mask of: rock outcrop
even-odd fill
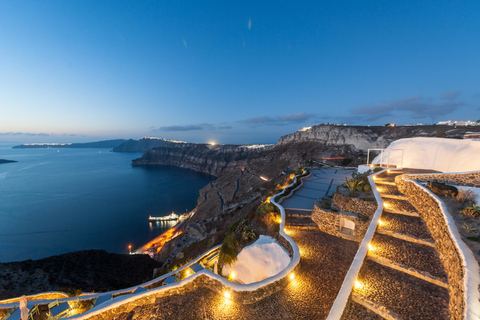
[[[137,140],[130,139],[117,146],[113,150],[113,152],[144,152],[149,149],[158,147],[162,147],[167,146],[171,144],[181,144],[185,142],[163,139],[164,138],[145,137],[141,138],[143,139]]]
[[[277,144],[283,144],[302,141],[317,141],[329,145],[349,145],[353,146],[358,150],[366,150],[369,148],[385,148],[393,141],[401,138],[422,137],[461,137],[468,132],[480,132],[480,127],[457,127],[442,125],[418,126],[398,126],[394,127],[374,126],[352,126],[324,125],[322,124],[300,130],[291,134],[280,137]]]

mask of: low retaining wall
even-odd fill
[[[314,206],[312,213],[312,220],[317,224],[319,229],[323,232],[336,236],[352,240],[357,242],[361,242],[365,235],[370,223],[370,219],[364,220],[354,213],[342,212],[343,211],[334,212],[330,210],[324,209],[319,205],[319,201],[317,201]],[[355,223],[355,227],[353,237],[349,237],[341,234],[340,232],[340,222],[341,218],[347,219]]]
[[[350,197],[337,192],[333,196],[333,204],[337,206],[340,210],[349,212],[353,212],[359,214],[368,216],[369,218],[373,217],[378,206],[375,202],[370,202],[357,198]]]
[[[411,175],[407,175],[410,177],[414,176],[416,181],[421,181],[436,182],[463,186],[480,188],[480,171],[473,171],[475,172],[457,173],[441,173],[433,174]]]
[[[400,191],[406,195],[424,220],[435,242],[435,247],[439,254],[448,277],[448,288],[450,296],[449,309],[452,319],[478,319],[480,314],[480,308],[478,288],[479,282],[478,265],[471,251],[463,242],[452,218],[443,202],[435,195],[415,181],[429,181],[433,180],[445,182],[474,181],[469,178],[479,177],[480,172],[475,173],[455,174],[414,174],[397,176],[395,180]]]

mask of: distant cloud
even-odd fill
[[[62,136],[77,137],[85,137],[85,135],[83,134],[69,134],[66,133],[62,134]]]
[[[230,129],[233,127],[226,125],[216,127],[215,125],[207,123],[200,123],[202,124],[186,125],[161,126],[157,129],[151,130],[154,131],[164,131],[168,132],[177,131],[189,131],[208,130],[221,130]]]
[[[46,137],[50,136],[50,134],[44,133],[37,133],[19,132],[0,132],[0,135],[9,136],[17,136],[21,135],[28,136],[39,136]]]
[[[454,100],[460,96],[461,92],[456,90],[454,90],[450,91],[444,92],[440,94],[441,99],[446,100]]]
[[[285,125],[297,123],[302,123],[315,116],[304,112],[298,112],[300,113],[286,114],[287,115],[273,117],[264,115],[264,116],[253,117],[238,121],[240,123],[246,124],[252,127],[263,125]]]
[[[421,95],[417,95],[401,99],[391,101],[375,105],[367,105],[354,107],[350,110],[353,115],[357,115],[359,120],[375,120],[381,118],[394,116],[399,113],[410,113],[411,117],[417,119],[435,116],[441,116],[449,114],[461,107],[466,105],[465,101],[457,99],[461,93],[454,91],[450,92],[440,94],[440,100],[432,98],[427,98]]]

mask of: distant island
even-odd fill
[[[83,143],[32,143],[19,145],[12,148],[16,149],[41,148],[52,148],[56,149],[61,148],[114,148],[120,145],[126,141],[125,139],[117,139],[113,140],[108,140],[95,142]]]
[[[0,159],[0,164],[5,163],[9,163],[18,162],[13,160],[12,160]]]

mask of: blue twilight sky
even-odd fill
[[[431,123],[442,120],[480,120],[480,1],[358,1],[79,1],[0,1],[0,142],[76,142],[115,138],[139,138],[143,136],[156,136],[193,142],[244,143],[274,143],[280,136],[317,123],[382,124],[392,122],[400,124]]]

